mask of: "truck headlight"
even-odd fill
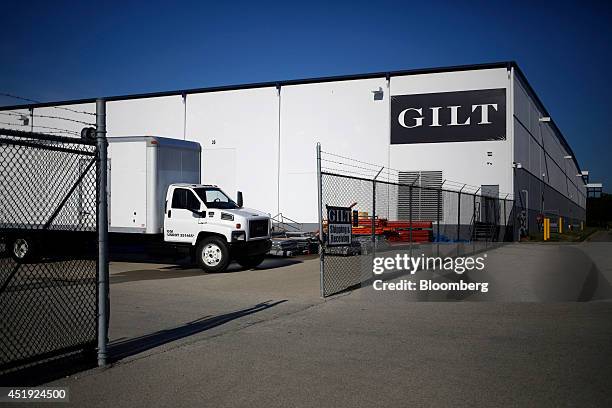
[[[246,235],[245,231],[232,231],[231,235],[232,239],[232,241],[246,241]]]

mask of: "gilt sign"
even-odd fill
[[[466,91],[391,96],[391,144],[435,143],[446,142],[491,141],[506,139],[506,89],[486,89],[488,90]]]

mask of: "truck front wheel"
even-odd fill
[[[196,256],[198,264],[205,272],[221,272],[225,270],[229,263],[229,251],[226,243],[222,239],[212,236],[203,239],[199,242],[196,251]]]
[[[262,254],[258,255],[250,256],[237,257],[236,261],[243,267],[248,269],[253,268],[258,266],[264,261],[266,254]]]

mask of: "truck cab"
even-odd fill
[[[242,195],[239,191],[237,201],[233,200],[216,185],[189,184],[177,183],[170,185],[167,191],[164,212],[164,242],[190,246],[196,261],[202,269],[208,272],[220,272],[226,269],[232,259],[245,267],[254,267],[260,264],[271,247],[270,233],[271,229],[271,221],[268,214],[252,209],[244,208],[242,204]]]

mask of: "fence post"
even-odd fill
[[[100,98],[96,102],[96,129],[97,165],[97,175],[98,179],[97,190],[97,195],[98,199],[97,208],[98,250],[98,262],[97,266],[98,282],[98,350],[97,357],[99,367],[107,365],[107,353],[109,310],[109,280],[108,257],[108,215],[107,192],[107,151],[106,128],[106,101]]]
[[[372,179],[372,211],[371,230],[372,250],[373,256],[375,256],[376,250],[376,181]]]
[[[413,188],[412,183],[409,187],[409,225],[410,231],[409,229],[410,245],[410,256],[412,259],[413,253],[413,219],[412,215],[413,205]]]
[[[460,238],[460,234],[461,226],[460,222],[461,208],[461,191],[458,192],[458,197],[457,216],[457,248],[459,243]]]
[[[476,192],[473,196],[473,214],[472,218],[474,222],[475,224],[476,222],[476,196],[477,198]]]
[[[325,270],[324,265],[324,234],[323,230],[322,207],[322,185],[321,162],[321,146],[318,142],[316,146],[317,166],[317,176],[318,198],[318,215],[319,237],[319,244],[320,266],[320,294],[323,299],[325,294],[324,289],[324,274]]]
[[[502,236],[502,240],[505,241],[506,236],[507,232],[507,215],[506,210],[507,212],[506,204],[507,194],[505,199],[504,197],[503,206],[503,219],[504,231]]]
[[[472,241],[472,252],[475,253],[476,251],[476,246],[475,242],[476,234],[475,228],[476,230],[476,221],[477,223],[476,216],[476,192],[473,196],[473,210],[471,232],[470,240]]]
[[[440,236],[440,232],[441,212],[441,201],[442,189],[440,188],[438,189],[437,212],[437,236],[436,240],[437,244],[437,256],[439,257]]]

